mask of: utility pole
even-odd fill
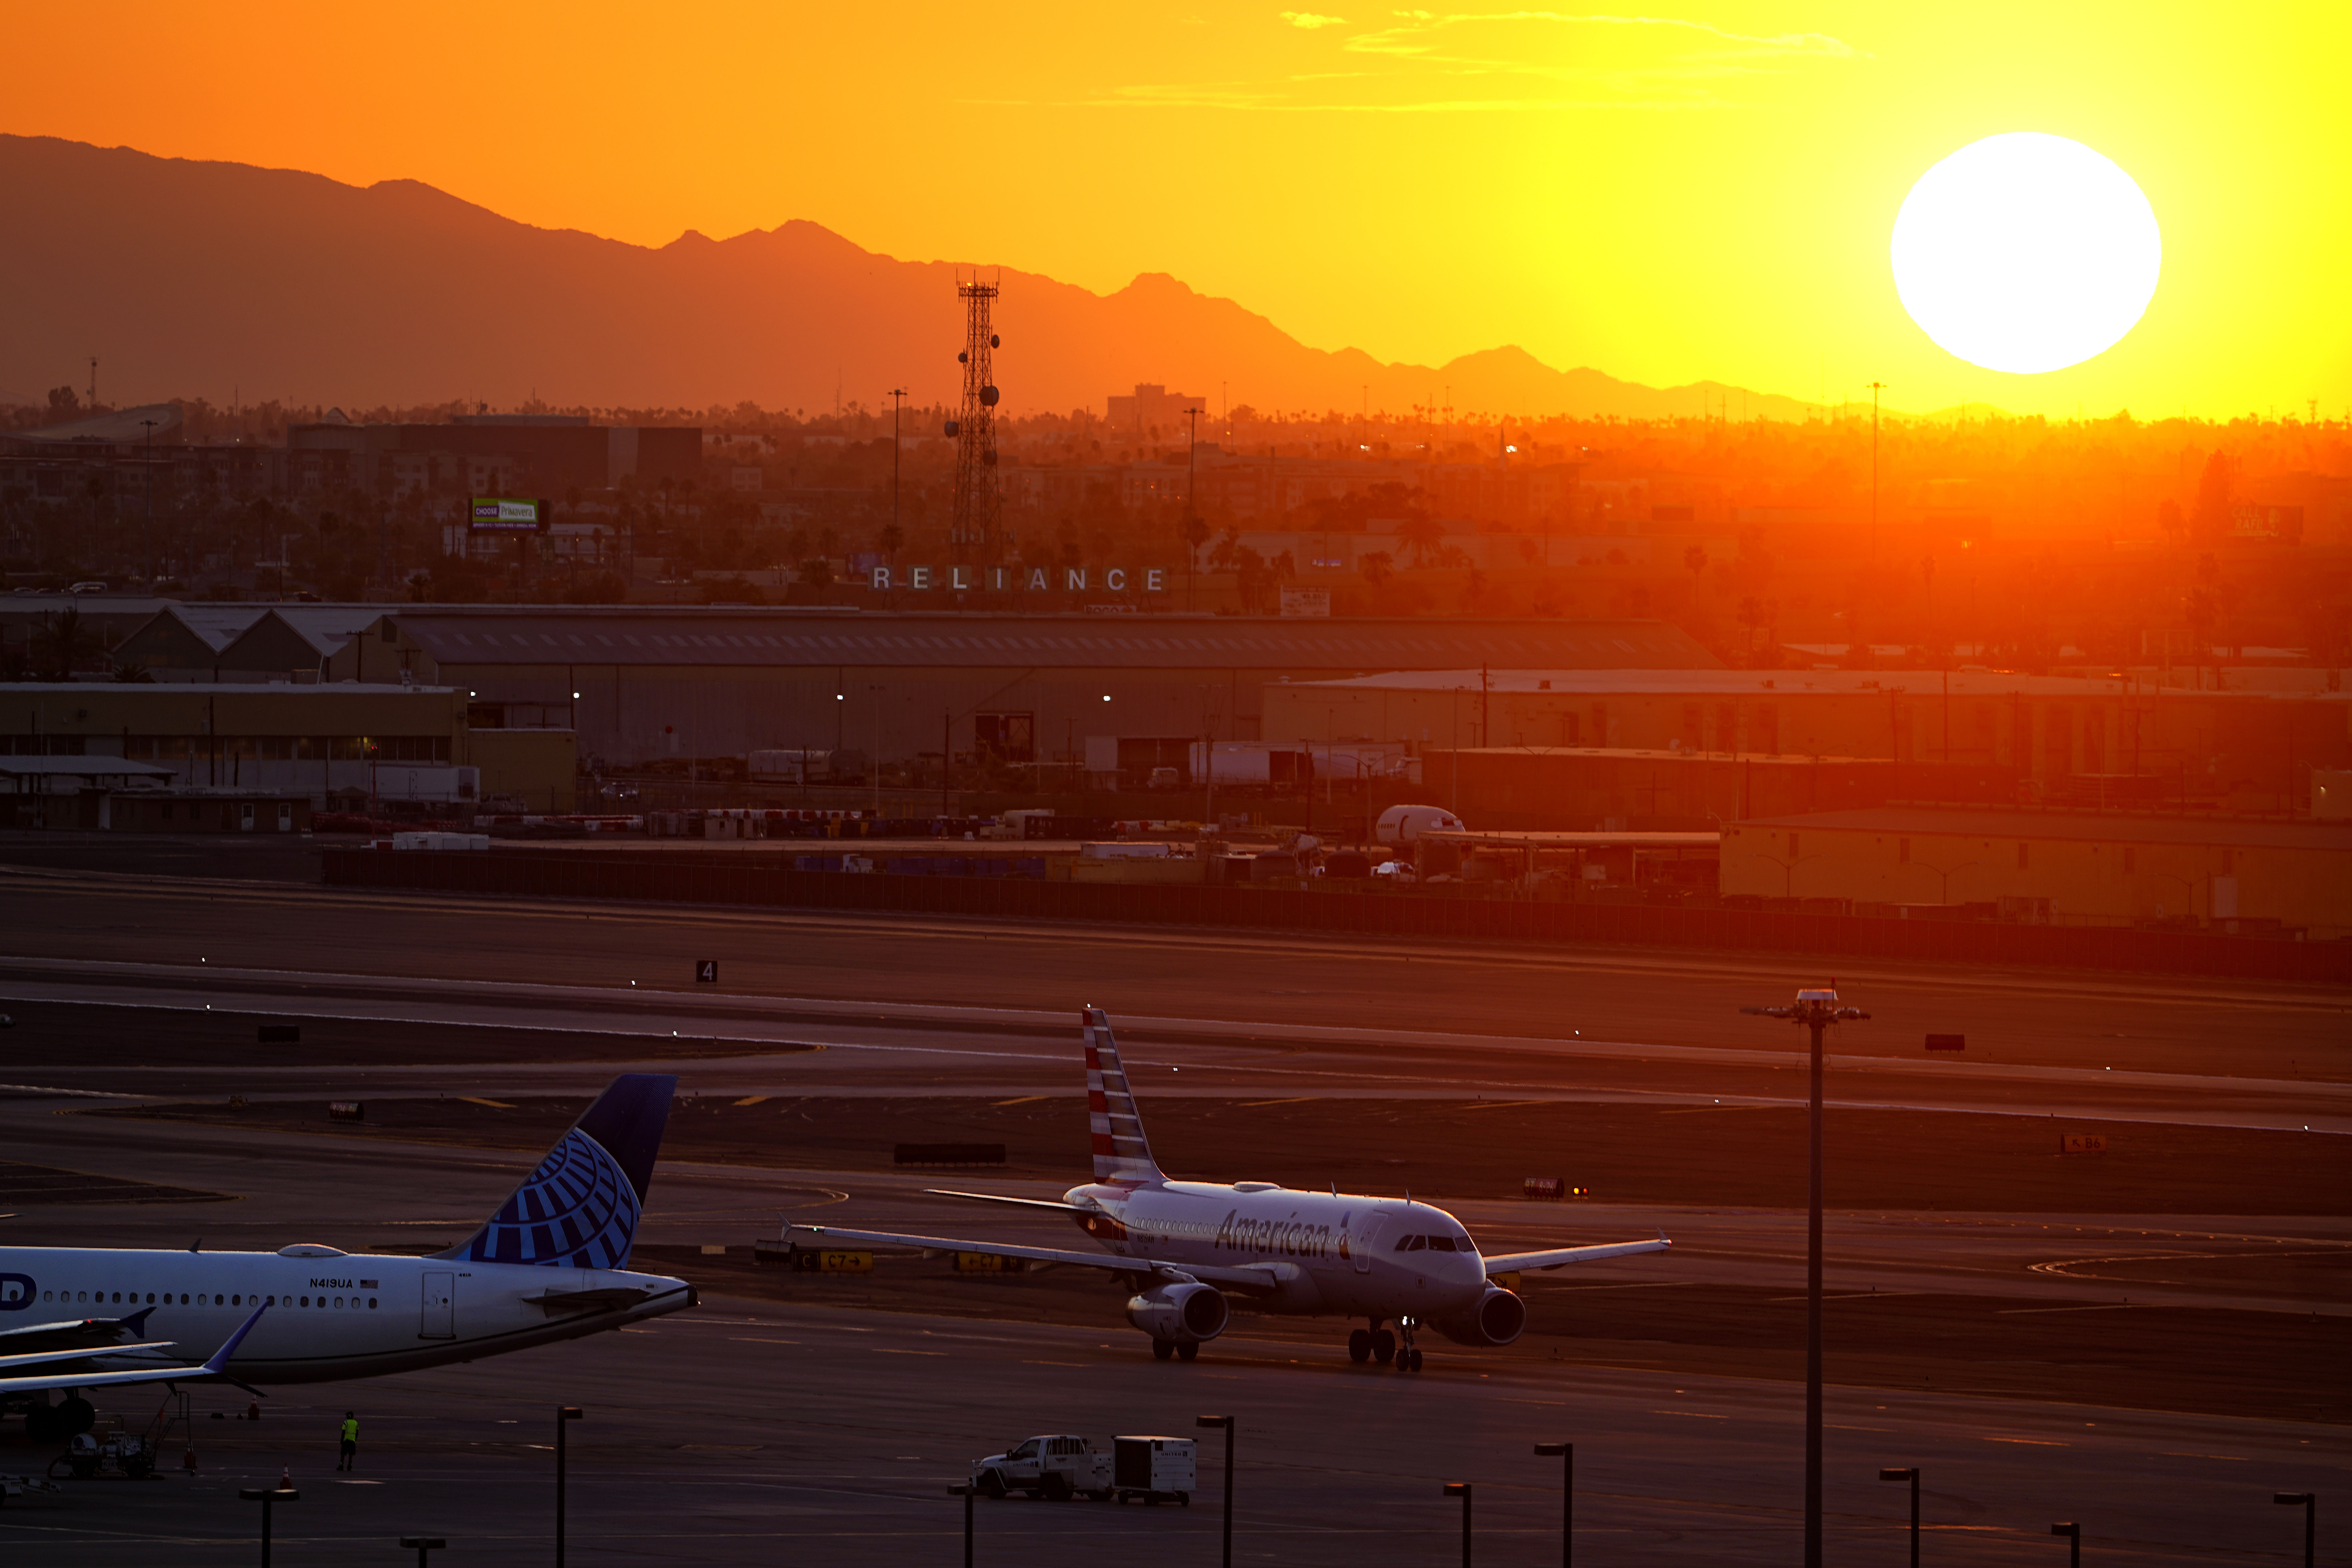
[[[1184,536],[1188,552],[1187,588],[1187,612],[1193,608],[1192,588],[1194,573],[1192,563],[1198,549],[1194,537],[1199,519],[1195,499],[1197,426],[1202,410],[1196,406],[1185,410],[1192,429],[1188,447],[1186,520]]]
[[[144,426],[146,449],[142,466],[145,489],[145,520],[142,542],[143,567],[145,576],[152,582],[154,576],[152,545],[152,430],[157,422],[152,418],[143,418],[139,422]]]
[[[1810,1179],[1808,1244],[1807,1383],[1805,1421],[1804,1568],[1823,1568],[1822,1479],[1822,1267],[1824,1032],[1832,1024],[1869,1019],[1869,1013],[1840,1005],[1833,981],[1830,988],[1799,990],[1793,1005],[1741,1008],[1742,1013],[1789,1020],[1808,1028],[1811,1036]]]
[[[1879,527],[1879,421],[1880,394],[1885,384],[1874,382],[1868,384],[1874,395],[1873,409],[1872,483],[1870,559],[1874,565]]]
[[[892,388],[890,394],[893,398],[893,455],[892,525],[895,531],[900,523],[900,410],[903,398],[907,394],[903,388]]]

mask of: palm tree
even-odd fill
[[[1446,532],[1442,522],[1426,515],[1413,515],[1402,521],[1397,530],[1400,542],[1412,550],[1416,566],[1425,564],[1430,555],[1439,548]]]
[[[51,679],[61,682],[70,680],[74,668],[86,657],[94,657],[101,651],[96,633],[82,621],[78,605],[68,604],[59,616],[45,621],[35,653],[35,663],[43,667]]]

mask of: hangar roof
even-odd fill
[[[2040,839],[2321,850],[2352,850],[2352,823],[2271,821],[2112,813],[1891,806],[1743,819],[1735,827],[1870,833],[1878,835],[1948,836],[1986,839]]]
[[[807,613],[790,610],[614,608],[534,613],[512,611],[396,613],[392,616],[402,637],[444,666],[585,664],[706,666],[835,665],[1365,671],[1406,668],[1717,668],[1718,661],[1688,635],[1667,624],[1648,621],[1264,619],[1204,616],[1005,616]]]

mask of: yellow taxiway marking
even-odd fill
[[[1002,1108],[1045,1100],[1052,1097],[1041,1094],[1025,1096],[992,1102],[994,1108]]]
[[[488,1108],[504,1110],[515,1108],[512,1104],[485,1098],[471,1096],[452,1097],[461,1101]]]
[[[1238,1102],[1239,1108],[1256,1108],[1295,1103],[1307,1102],[1320,1097],[1294,1097],[1292,1098],[1267,1100],[1244,1102]]]
[[[2064,1447],[2072,1445],[2063,1441],[2031,1439],[2020,1437],[2000,1436],[1990,1436],[1984,1440],[2003,1443],[2033,1446],[2043,1446]]]
[[[755,1106],[768,1100],[772,1097],[763,1095],[752,1095],[733,1100],[731,1104],[738,1108]]]

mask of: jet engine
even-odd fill
[[[1213,1286],[1196,1282],[1164,1284],[1133,1296],[1127,1304],[1127,1317],[1134,1327],[1160,1341],[1180,1343],[1199,1343],[1220,1336],[1230,1324],[1230,1306],[1222,1293]]]
[[[1512,1291],[1490,1284],[1483,1295],[1469,1307],[1431,1321],[1431,1325],[1454,1342],[1476,1347],[1497,1347],[1510,1344],[1522,1335],[1528,1319],[1525,1302]]]

